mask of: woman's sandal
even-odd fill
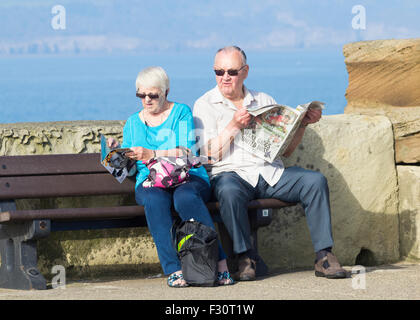
[[[235,283],[230,274],[228,271],[224,271],[223,273],[219,272],[217,273],[217,277],[218,285],[222,286],[227,285],[231,285],[235,284]]]
[[[178,280],[183,280],[185,281],[183,277],[182,273],[177,274],[175,273],[174,273],[170,275],[167,280],[167,284],[169,287],[180,288],[184,287],[188,287],[188,285],[186,282],[182,284],[178,283],[174,283]]]

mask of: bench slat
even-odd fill
[[[11,176],[18,176],[39,175],[46,174],[50,175],[59,174],[86,173],[96,173],[107,172],[105,168],[100,164],[100,153],[90,153],[88,154],[69,154],[47,155],[36,155],[14,156],[4,156],[0,157],[0,177]]]
[[[123,218],[141,216],[145,216],[144,207],[135,205],[133,206],[103,207],[85,208],[67,208],[51,209],[29,210],[19,210],[0,212],[0,223],[15,221],[37,220],[41,219],[56,220],[83,220],[115,218]],[[295,203],[289,203],[274,199],[258,199],[250,202],[248,206],[249,209],[259,209],[270,208],[277,209],[295,205]],[[217,213],[219,209],[219,202],[211,202],[206,204],[211,213]]]
[[[0,199],[44,198],[49,197],[76,196],[107,195],[112,194],[125,194],[134,192],[134,183],[131,179],[126,179],[120,184],[110,173],[100,173],[96,174],[62,175],[29,176],[13,177],[0,177]]]
[[[137,227],[143,227],[147,226],[147,224],[145,216],[138,216],[134,217],[125,218],[117,219],[110,219],[76,220],[51,220],[51,232],[61,231],[84,230],[89,230],[112,229],[116,228]]]
[[[263,209],[267,208],[278,209],[290,206],[295,206],[296,204],[297,203],[292,203],[286,202],[276,199],[257,199],[250,201],[248,205],[248,209]],[[218,202],[208,202],[207,206],[210,212],[217,212],[220,208],[220,206]]]
[[[0,212],[0,223],[15,221],[38,220],[42,219],[53,220],[80,220],[84,219],[89,220],[95,219],[118,218],[123,218],[141,216],[145,216],[144,207],[140,206],[120,206],[118,207],[106,207],[84,208],[66,208],[52,209],[30,210],[24,210]]]

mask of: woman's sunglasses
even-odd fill
[[[214,71],[217,77],[218,76],[222,76],[227,72],[229,76],[238,76],[239,72],[240,71],[247,65],[243,65],[240,69],[230,69],[226,71],[222,69],[215,69]]]
[[[147,95],[150,99],[154,100],[152,99],[159,99],[159,94],[152,94],[136,93],[136,96],[141,99],[145,99]]]

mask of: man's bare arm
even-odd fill
[[[236,111],[232,119],[219,135],[205,143],[202,149],[202,154],[209,156],[209,163],[220,161],[227,150],[229,150],[230,146],[234,139],[241,129],[246,127],[249,123],[251,119],[251,116],[246,109],[240,109]]]
[[[298,129],[289,146],[283,154],[284,157],[289,157],[300,143],[304,135],[305,129],[308,124],[310,124],[315,123],[319,121],[322,115],[322,110],[320,109],[309,109],[306,114],[302,121],[300,128]]]
[[[285,152],[283,154],[284,157],[288,157],[293,153],[296,148],[300,143],[304,135],[306,124],[305,126],[301,126],[296,132],[295,135],[292,140]]]
[[[217,162],[221,160],[223,156],[229,148],[235,137],[239,132],[240,130],[229,123],[227,127],[216,137],[210,140],[204,145],[202,149],[203,153],[209,157],[209,163]]]

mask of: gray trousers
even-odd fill
[[[234,172],[224,172],[213,177],[211,181],[213,196],[220,204],[220,213],[225,226],[228,231],[233,242],[233,251],[237,254],[241,253],[254,249],[252,243],[250,226],[247,211],[247,205],[250,200],[262,198],[275,198],[287,202],[300,202],[305,211],[306,218],[315,252],[333,246],[329,198],[329,192],[327,180],[321,173],[297,167],[290,167],[285,169],[279,181],[272,188],[260,175],[257,187],[253,187]]]

